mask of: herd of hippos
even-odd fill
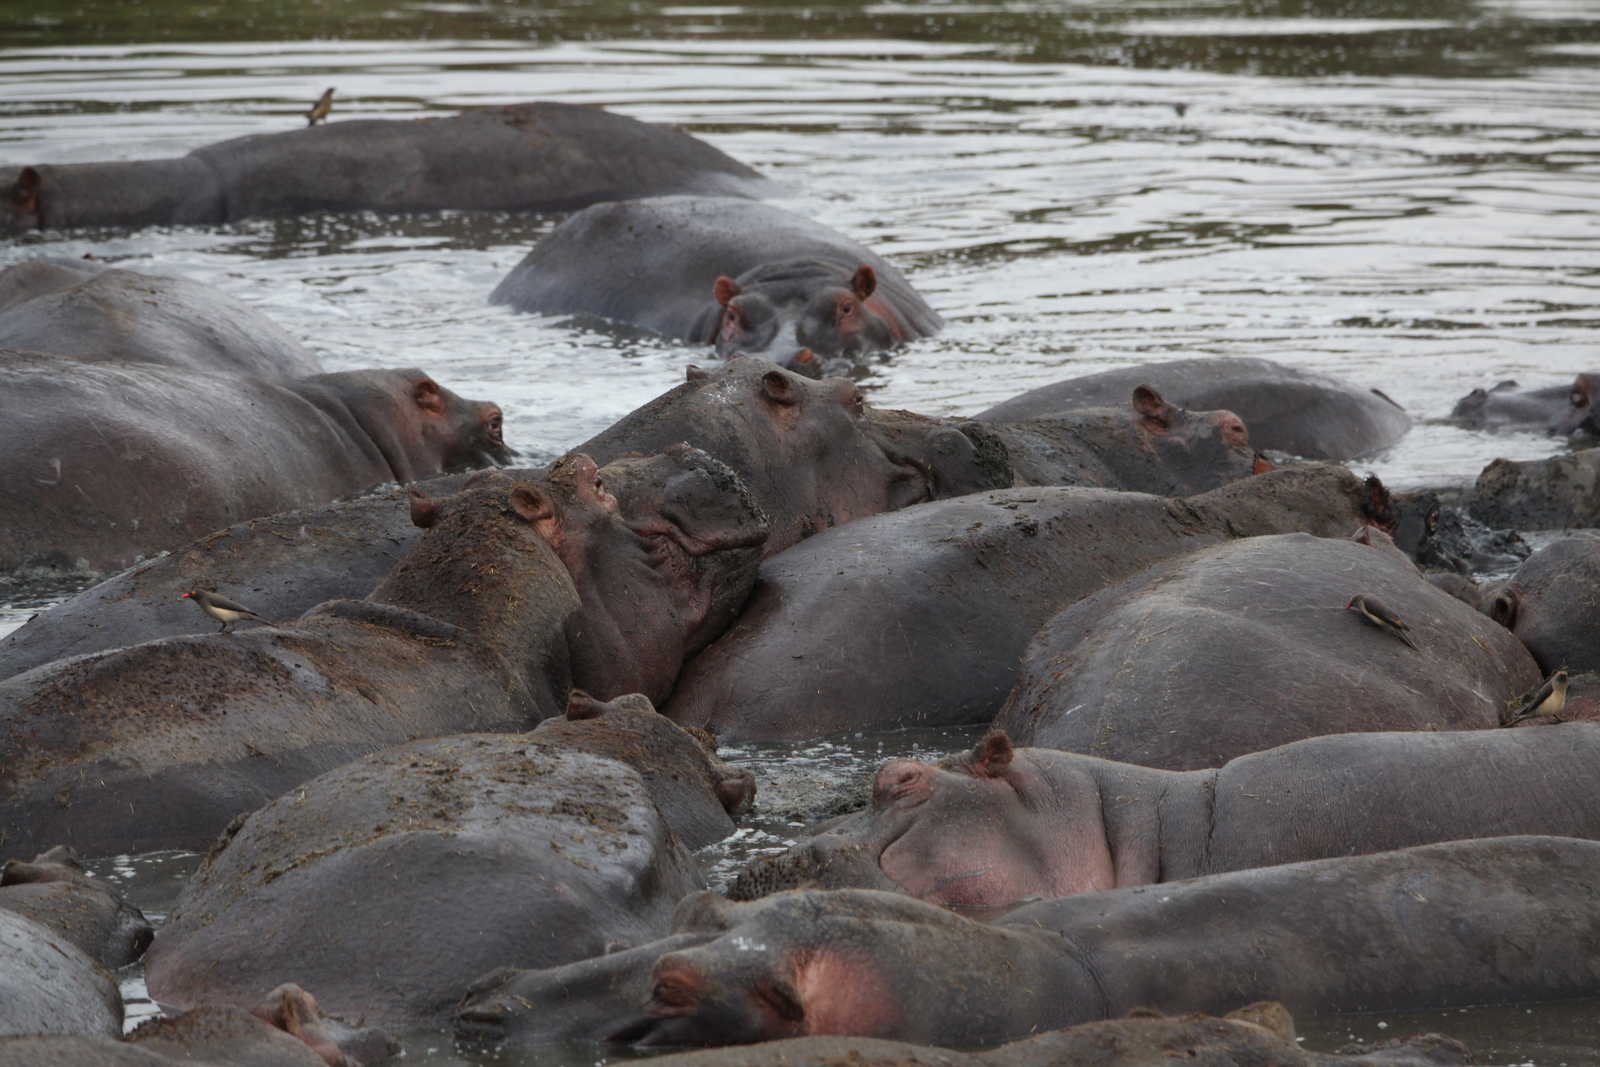
[[[723,358],[543,469],[514,469],[495,404],[459,398],[416,369],[329,373],[280,327],[212,287],[79,260],[27,260],[0,272],[0,569],[115,574],[0,640],[0,1036],[0,1065],[369,1065],[395,1053],[387,1028],[446,1027],[482,1046],[587,1040],[698,1048],[662,1065],[1120,1065],[1179,1062],[1418,1067],[1471,1062],[1458,1042],[1428,1034],[1326,1057],[1300,1048],[1290,1015],[1529,1002],[1600,994],[1600,537],[1580,532],[1533,553],[1515,532],[1600,522],[1600,449],[1486,468],[1475,487],[1392,492],[1338,462],[1399,440],[1411,419],[1382,394],[1262,360],[1197,359],[1096,374],[1036,389],[967,419],[868,407],[849,375],[866,355],[937,332],[942,321],[888,262],[823,226],[761,203],[763,177],[692,137],[590,108],[538,102],[415,121],[354,120],[228,141],[170,160],[0,168],[0,231],[224,223],[322,210],[571,212],[493,292],[515,310],[615,318],[702,346]],[[993,729],[968,755],[883,765],[856,806],[740,872],[725,896],[707,890],[690,853],[729,836],[756,798],[752,774],[717,758],[717,742],[987,723]],[[1476,390],[1452,413],[1470,427],[1593,434],[1594,375],[1565,388]],[[78,860],[171,849],[207,853],[159,932]],[[149,993],[172,1012],[125,1037],[116,970],[142,958]]]

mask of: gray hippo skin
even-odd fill
[[[147,1019],[123,1040],[78,1036],[37,1036],[0,1039],[0,1067],[275,1067],[367,1067],[400,1053],[400,1044],[387,1032],[374,1028],[352,1028],[338,1019],[322,1016],[314,997],[290,982],[273,990],[250,1011],[230,1005],[204,1005],[176,1016]]]
[[[0,352],[0,488],[7,500],[8,521],[0,530],[0,568],[43,562],[71,569],[114,570],[248,518],[316,505],[385,481],[410,481],[448,470],[502,463],[511,457],[502,440],[499,407],[458,397],[416,369],[341,372],[278,383],[236,375],[201,373],[138,363],[92,363],[46,355]]]
[[[1559,385],[1523,390],[1515,380],[1505,380],[1490,389],[1477,388],[1457,402],[1450,415],[1471,429],[1552,431],[1570,407],[1571,385]]]
[[[724,624],[753,580],[763,529],[726,469],[689,449],[632,462],[671,487],[661,512],[621,514],[592,461],[579,455],[561,463],[544,484],[516,483],[495,472],[480,475],[455,497],[413,499],[413,520],[428,530],[366,600],[326,602],[291,625],[168,639],[48,664],[0,682],[0,857],[62,840],[89,856],[167,848],[201,849],[238,813],[255,809],[298,783],[352,759],[411,738],[484,730],[522,730],[561,711],[574,681],[603,699],[641,690],[659,699],[713,622]],[[704,506],[709,486],[729,496],[725,512]],[[686,500],[700,504],[696,514],[677,513],[671,505]]]
[[[1130,403],[992,425],[993,434],[1005,445],[1016,486],[1073,485],[1117,489],[1168,496],[1190,496],[1272,469],[1251,447],[1245,424],[1230,411],[1192,412],[1176,407],[1146,386],[1134,388]]]
[[[1527,530],[1557,530],[1600,525],[1600,448],[1580,451],[1560,454],[1541,460],[1521,461],[1499,458],[1486,465],[1476,481],[1469,504],[1471,515],[1489,525]]]
[[[1139,1009],[1122,1019],[1087,1023],[979,1052],[965,1052],[874,1038],[817,1036],[792,1038],[726,1049],[707,1049],[662,1056],[652,1062],[663,1067],[982,1067],[1266,1067],[1463,1067],[1475,1061],[1463,1044],[1437,1034],[1418,1035],[1376,1046],[1358,1046],[1330,1056],[1307,1051],[1297,1044],[1293,1018],[1277,1003],[1260,1001],[1219,1018],[1197,1013],[1169,1018],[1152,1009]]]
[[[717,643],[688,663],[663,711],[675,720],[739,738],[811,738],[839,731],[983,723],[992,720],[1016,680],[1017,662],[1040,625],[1066,605],[1168,558],[1239,536],[1306,529],[1321,533],[1347,533],[1369,519],[1370,488],[1343,467],[1308,466],[1262,474],[1187,500],[1083,488],[1031,488],[982,493],[866,519],[823,533],[763,564],[757,586],[739,620]]]
[[[1600,983],[1600,843],[1552,837],[1513,837],[1456,842],[1256,869],[1032,903],[985,924],[904,896],[872,890],[793,891],[739,904],[700,894],[680,903],[672,935],[654,947],[617,955],[609,988],[570,981],[515,981],[520,1006],[480,990],[462,1014],[482,1002],[534,1021],[586,1017],[607,1037],[650,1045],[738,1044],[806,1035],[858,1036],[944,1045],[997,1042],[1125,1014],[1135,1008],[1216,1014],[1272,999],[1296,1014],[1437,1009],[1593,996]],[[648,992],[643,1005],[631,995],[642,983]]]
[[[291,378],[323,372],[316,359],[271,319],[218,289],[192,281],[148,275],[121,269],[104,270],[84,279],[73,262],[30,261],[0,271],[0,292],[36,289],[50,290],[0,312],[0,348],[46,353],[83,360],[153,363],[193,370],[239,373],[265,378]]]
[[[0,908],[39,922],[67,939],[107,969],[114,970],[137,960],[149,945],[155,931],[144,915],[103,882],[88,877],[72,848],[58,846],[27,861],[11,858],[0,869]]]
[[[1237,756],[1324,734],[1394,730],[1467,730],[1496,728],[1505,703],[1539,683],[1539,669],[1516,638],[1429,582],[1392,546],[1297,534],[1251,538],[1198,551],[1153,568],[1074,603],[1043,625],[1026,650],[1017,685],[994,723],[1019,743],[1172,770],[1218,767]],[[1408,625],[1417,650],[1345,607],[1356,594],[1375,594]]]
[[[311,780],[254,814],[188,883],[146,958],[146,976],[152,995],[165,1004],[252,1003],[262,987],[293,978],[314,988],[326,1008],[384,1026],[446,1023],[471,980],[492,967],[548,967],[602,954],[615,942],[629,947],[665,936],[676,901],[705,884],[635,771],[621,763],[524,736],[468,735],[401,745]]]
[[[1481,604],[1481,609],[1520,639],[1544,674],[1564,669],[1574,672],[1600,672],[1600,535],[1584,532],[1559,540],[1534,553]]]
[[[129,228],[164,225],[212,225],[252,218],[292,216],[321,211],[431,212],[447,210],[545,212],[570,211],[599,201],[679,193],[737,196],[764,196],[772,185],[754,171],[691,136],[589,107],[543,101],[471,110],[455,116],[402,120],[351,119],[280,133],[250,135],[197,149],[182,158],[117,162],[0,167],[0,234],[90,226]]]
[[[1117,404],[1137,385],[1148,385],[1179,406],[1199,410],[1227,409],[1242,418],[1256,447],[1287,452],[1307,458],[1341,460],[1395,443],[1409,431],[1412,421],[1402,408],[1375,390],[1364,390],[1337,380],[1266,360],[1238,358],[1213,358],[1156,363],[1069,379],[1032,390],[979,413],[975,418],[992,422],[1008,422],[1076,409]]]
[[[741,874],[728,895],[738,901],[796,887],[889,889],[940,905],[983,908],[1343,855],[1360,855],[1443,841],[1537,834],[1600,840],[1600,786],[1592,770],[1600,758],[1600,724],[1579,723],[1524,730],[1351,734],[1314,738],[1237,758],[1218,769],[1181,772],[1157,770],[1046,749],[1013,749],[1004,732],[993,732],[971,752],[936,764],[908,759],[890,761],[877,772],[870,809],[835,820],[782,854],[757,859]]]
[[[943,420],[921,419],[893,411],[880,415],[867,408],[856,385],[845,377],[812,381],[761,359],[745,358],[726,363],[708,376],[691,380],[648,403],[576,449],[603,463],[627,453],[651,454],[681,441],[702,449],[737,472],[771,521],[771,534],[764,550],[769,557],[828,527],[927,501],[1010,485],[1011,476],[982,427],[974,427],[975,441]]]
[[[0,909],[0,1036],[22,1034],[77,1034],[116,1037],[122,1033],[123,1003],[117,982],[108,972],[66,938],[43,925],[5,909]]]
[[[552,314],[587,314],[633,324],[691,344],[714,345],[720,357],[759,356],[815,376],[828,361],[859,356],[936,333],[944,323],[893,266],[861,245],[810,219],[764,204],[721,198],[680,197],[595,205],[566,220],[542,240],[490,295],[491,303],[510,305],[514,310]]]

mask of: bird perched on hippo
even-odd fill
[[[944,323],[893,266],[863,246],[812,220],[761,203],[709,197],[674,197],[594,205],[568,219],[540,241],[492,293],[489,301],[521,311],[548,314],[585,314],[630,323],[691,344],[713,346],[719,357],[758,356],[811,377],[842,373],[869,354],[936,333]]]
[[[413,500],[410,514],[425,533],[365,600],[333,600],[279,627],[171,638],[48,664],[0,682],[0,858],[64,842],[91,856],[166,848],[202,849],[238,812],[253,810],[305,779],[376,750],[411,739],[473,731],[515,731],[561,712],[573,684],[604,698],[636,691],[661,700],[684,661],[728,623],[754,578],[766,524],[733,473],[700,452],[680,446],[653,457],[622,460],[601,472],[588,456],[568,456],[542,482],[518,482],[498,473],[480,474],[453,497]],[[636,500],[619,502],[605,485],[637,486]]]

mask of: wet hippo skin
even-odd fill
[[[1429,845],[1371,855],[1318,860],[1031,903],[986,924],[904,896],[872,890],[799,890],[738,904],[700,893],[679,904],[672,935],[653,946],[560,969],[520,975],[471,995],[458,1018],[458,1030],[470,1033],[481,1011],[485,1029],[557,1032],[657,1045],[725,1045],[812,1035],[841,1035],[956,1046],[1002,1041],[1124,1014],[1135,1008],[1217,1014],[1266,998],[1303,1013],[1441,1009],[1591,996],[1600,980],[1600,842],[1548,837],[1509,837]]]
[[[1498,585],[1478,607],[1514,634],[1526,646],[1544,675],[1564,668],[1575,673],[1600,671],[1600,535],[1581,531],[1534,552],[1507,581]]]
[[[1310,739],[1236,758],[1217,770],[1162,771],[1046,749],[1013,749],[1004,733],[994,732],[972,751],[936,765],[917,760],[894,760],[878,770],[870,809],[835,820],[785,853],[753,861],[729,891],[735,900],[798,887],[893,889],[937,904],[987,907],[1334,856],[1364,854],[1442,841],[1536,833],[1600,840],[1600,789],[1592,770],[1600,756],[1600,724],[1575,724],[1524,730],[1349,734]]]
[[[74,851],[66,846],[58,846],[27,861],[11,858],[0,869],[0,907],[46,926],[58,933],[111,971],[138,960],[154,936],[153,928],[145,916],[102,880],[88,878]]]
[[[68,939],[47,927],[8,910],[0,909],[0,1036],[19,1034],[79,1034],[115,1037],[122,1033],[123,1001],[115,978]]]
[[[736,197],[765,195],[773,186],[757,173],[694,137],[587,106],[537,102],[474,109],[457,115],[404,120],[351,119],[278,133],[250,135],[199,148],[179,159],[0,167],[0,233],[96,226],[214,225],[243,219],[299,215],[319,211],[431,212],[445,210],[551,212],[572,210],[600,201],[683,192]]]

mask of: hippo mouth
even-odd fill
[[[805,887],[825,889],[865,888],[911,895],[907,888],[893,881],[883,870],[881,864],[883,853],[910,830],[912,823],[909,819],[877,836],[848,837],[839,833],[827,833],[797,845],[785,852],[759,857],[738,874],[727,892],[728,899],[739,901],[754,900],[777,892]]]

